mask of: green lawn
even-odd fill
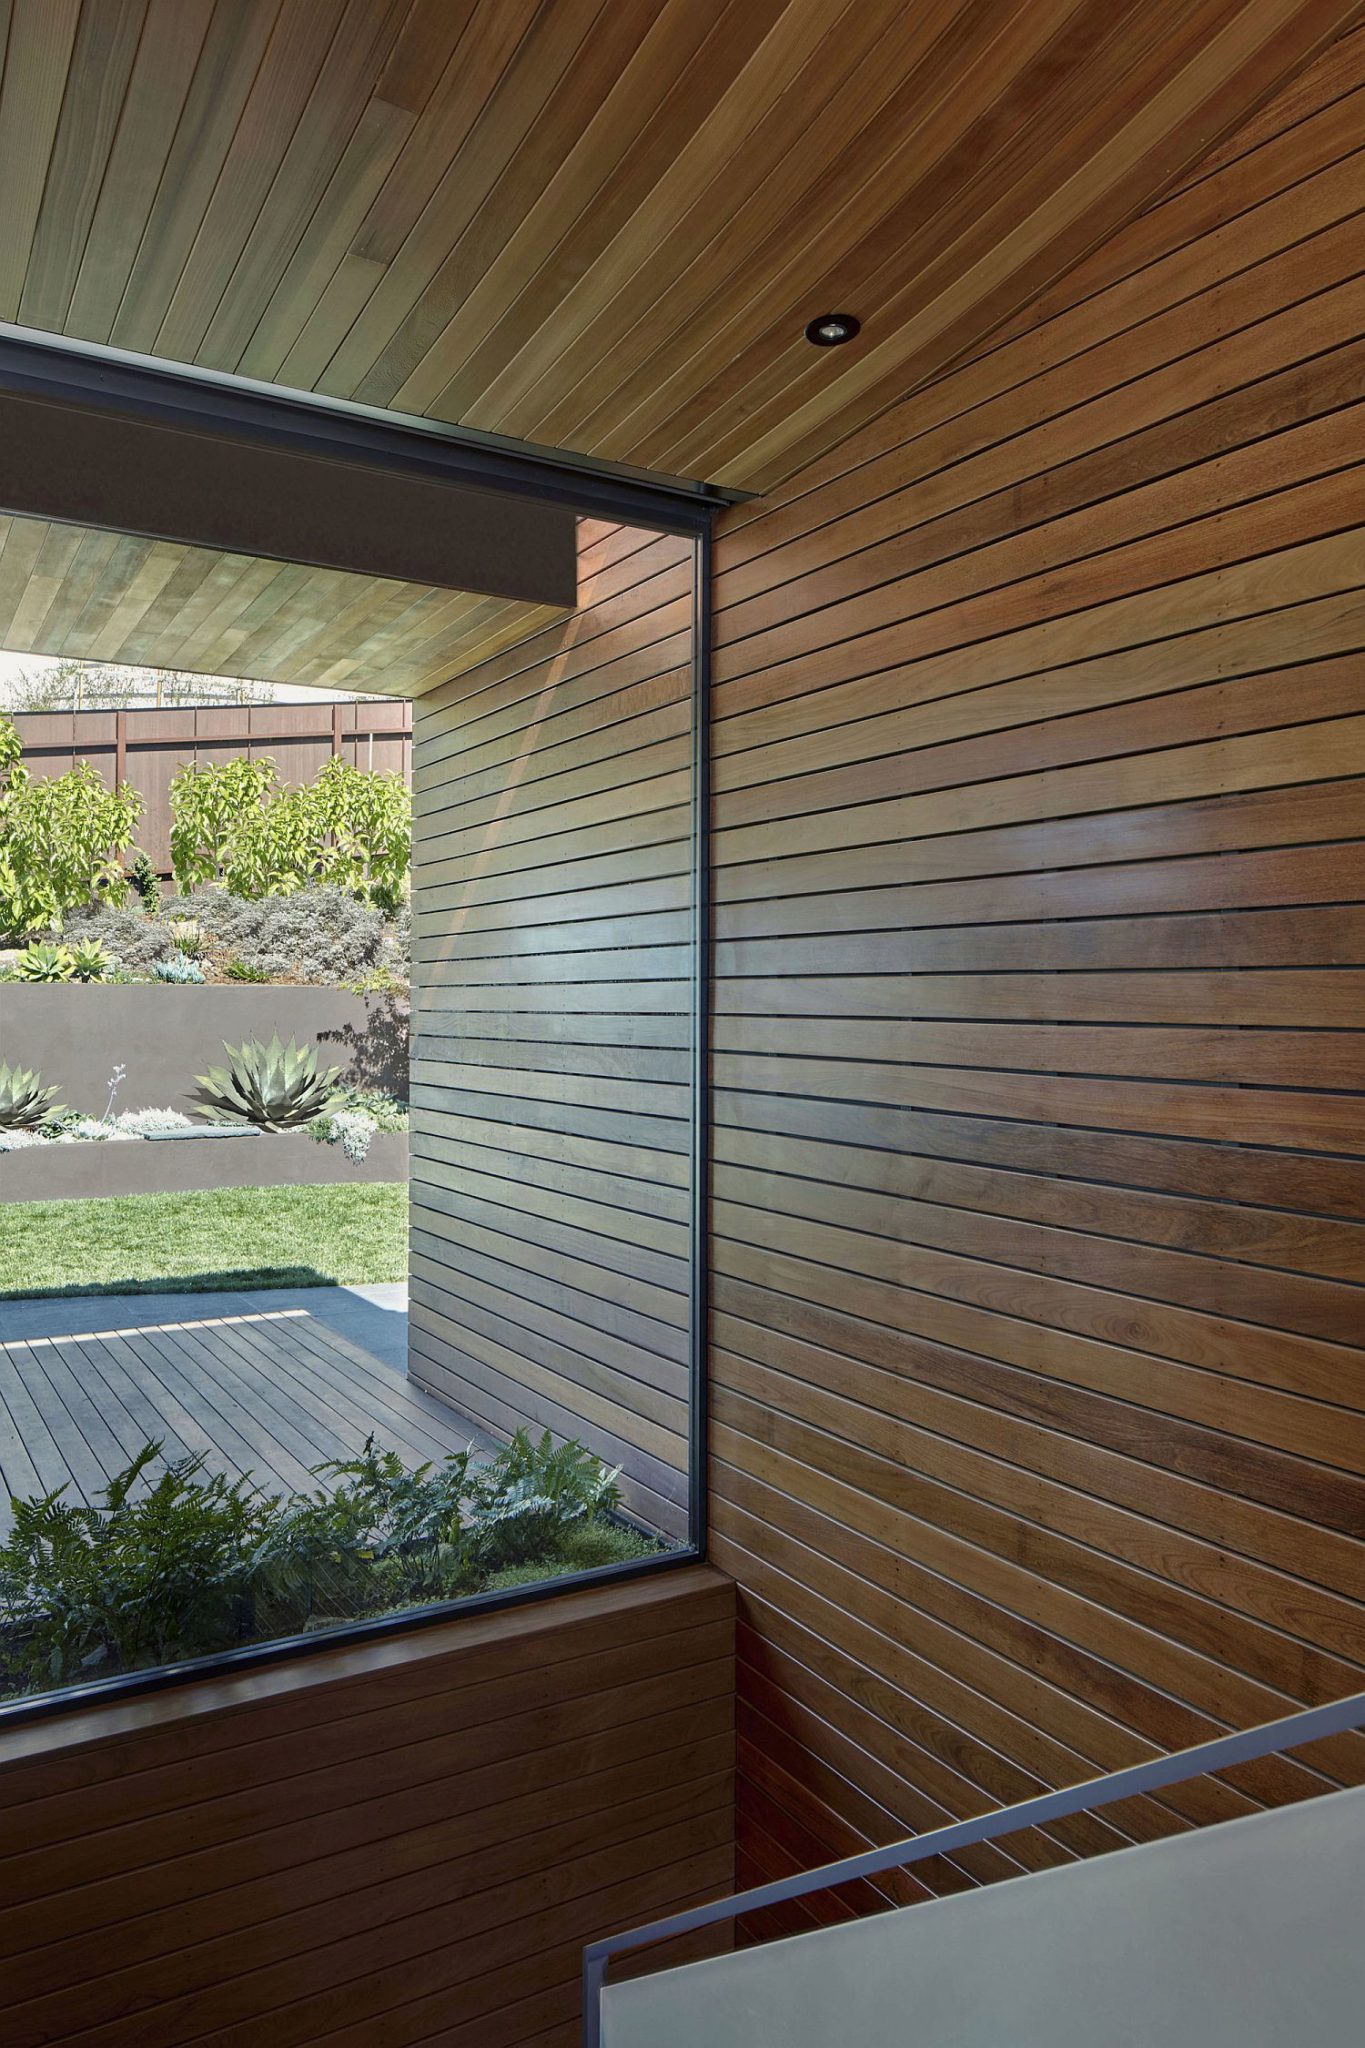
[[[398,1281],[406,1279],[407,1184],[360,1183],[353,1185],[286,1186],[0,1205],[0,1297],[89,1294]]]

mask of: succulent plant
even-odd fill
[[[344,1105],[344,1093],[338,1086],[340,1067],[319,1071],[316,1048],[298,1046],[293,1037],[285,1048],[276,1032],[268,1046],[253,1040],[237,1048],[224,1044],[232,1064],[229,1069],[211,1068],[207,1074],[196,1077],[200,1085],[195,1097],[207,1117],[217,1122],[248,1122],[271,1132],[301,1126]]]
[[[82,938],[68,949],[71,961],[71,977],[79,982],[86,983],[103,980],[107,977],[113,965],[111,957],[100,940]]]
[[[0,1062],[0,1128],[11,1130],[36,1128],[62,1112],[66,1106],[52,1101],[58,1091],[55,1086],[43,1088],[38,1072],[14,1067]]]
[[[34,941],[22,952],[14,964],[14,972],[17,978],[24,981],[42,983],[66,982],[72,978],[74,970],[74,956],[68,947],[47,942]]]
[[[164,982],[179,984],[203,984],[207,978],[200,964],[182,951],[176,951],[166,958],[153,962],[151,972],[155,978]]]

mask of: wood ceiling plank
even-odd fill
[[[151,0],[84,249],[73,252],[80,261],[65,318],[65,331],[87,339],[107,339],[170,153],[212,21],[214,0]]]
[[[65,93],[70,60],[80,13],[80,0],[15,0],[9,27],[3,85],[0,95],[0,191],[3,195],[4,235],[0,239],[0,318],[17,318]]]
[[[22,598],[9,623],[8,645],[18,651],[41,650],[43,646],[43,624],[52,606],[58,598],[70,571],[82,537],[78,529],[53,526],[49,530],[37,556]]]
[[[235,368],[264,308],[312,221],[365,111],[376,71],[382,70],[406,11],[407,0],[349,0],[318,76],[306,98],[287,149],[221,297],[199,341],[195,360],[226,371]]]
[[[1223,133],[1247,107],[1261,103],[1293,66],[1285,45],[1291,43],[1300,59],[1338,32],[1360,9],[1331,0],[1299,6],[1296,0],[1252,0],[1235,23],[1217,38],[1051,200],[922,311],[922,285],[901,295],[900,309],[908,314],[884,344],[869,351],[842,391],[833,387],[785,413],[780,424],[758,441],[749,440],[738,463],[750,488],[762,489],[840,438],[860,407],[873,413],[984,338],[1006,311],[1065,269],[1113,229],[1207,141]]]
[[[648,429],[727,370],[772,323],[775,306],[789,309],[779,321],[783,350],[795,339],[808,356],[800,313],[808,304],[816,311],[849,301],[824,297],[828,272],[880,226],[899,196],[915,217],[932,222],[958,188],[949,154],[988,112],[1013,78],[1077,13],[1073,0],[1048,0],[1038,10],[1007,8],[962,11],[922,53],[910,49],[910,76],[864,128],[849,120],[855,105],[843,107],[843,147],[812,190],[795,189],[787,208],[762,222],[768,232],[755,240],[738,231],[728,245],[717,236],[711,265],[696,281],[704,290],[677,338],[636,369],[619,402],[585,423],[582,432],[595,441],[625,437],[642,446]],[[840,356],[821,352],[824,378],[837,375]],[[865,323],[876,309],[858,304]]]
[[[770,50],[799,40],[799,32],[781,33],[791,11],[789,0],[746,0],[706,19],[713,9],[695,7],[679,21],[665,13],[559,166],[535,207],[517,226],[424,359],[395,394],[394,403],[406,410],[441,412],[445,388],[462,408],[473,400],[526,338],[541,330],[572,281],[591,269],[648,195],[695,154],[724,149],[724,131],[715,118],[727,79],[742,80],[761,44]],[[837,15],[842,0],[815,0],[819,15],[827,22]],[[753,86],[744,97],[759,111]],[[783,74],[770,56],[765,70]],[[450,381],[450,366],[461,365],[460,374]],[[640,243],[651,246],[657,230]]]
[[[522,41],[401,247],[390,258],[370,234],[357,251],[387,263],[386,276],[320,381],[320,389],[384,405],[444,328],[470,286],[496,256],[513,224],[530,208],[553,174],[569,138],[583,128],[643,40],[649,21],[639,7],[614,8],[600,0],[560,0],[550,14],[537,16],[537,33]]]
[[[990,44],[919,132],[901,143],[882,177],[866,181],[823,238],[801,237],[796,262],[788,261],[776,290],[752,297],[744,326],[717,351],[726,368],[706,389],[694,389],[658,430],[639,440],[640,453],[663,463],[670,448],[697,447],[710,418],[741,400],[746,435],[768,407],[791,404],[789,386],[823,391],[830,375],[805,342],[800,320],[772,321],[773,300],[858,307],[866,325],[884,332],[908,278],[928,298],[938,275],[956,279],[978,253],[994,248],[1000,230],[991,215],[1002,193],[1010,220],[1055,191],[1060,175],[1108,132],[1125,107],[1137,105],[1173,55],[1191,44],[1204,16],[1180,4],[1136,27],[1126,18],[1116,24],[1093,6],[1028,10],[1008,46]]]
[[[108,158],[121,117],[147,13],[147,0],[108,0],[104,6],[83,6],[68,71],[66,90],[17,316],[23,323],[55,331],[63,330],[80,261],[95,211]]]
[[[1146,324],[1153,377],[1210,342],[1180,305],[1214,281],[1246,324],[1272,319],[1303,293],[1301,243],[1342,260],[1353,167],[1344,158],[1365,51],[1358,0],[931,0],[912,10],[881,0],[106,0],[0,0],[0,317],[591,453],[766,490],[840,446],[802,488],[854,473],[859,427],[913,393],[921,432],[963,457],[987,448],[995,403],[1052,351],[1058,414],[1104,396],[1112,335]],[[20,520],[2,529],[0,608],[21,639],[272,671],[426,684],[502,658],[530,614],[522,607],[373,579],[318,576],[211,551],[153,550],[80,530],[49,534]],[[801,338],[803,320],[838,300],[864,320],[852,349],[815,352]],[[634,571],[604,535],[602,603],[627,600]],[[1256,210],[1237,216],[1228,197],[1254,167]],[[945,418],[942,372],[974,351]],[[575,676],[600,658],[574,642],[565,655]],[[1261,123],[1254,116],[1275,90],[1302,78]],[[798,550],[822,574],[824,540]],[[799,666],[821,675],[826,653],[812,649]],[[1065,310],[1049,287],[1069,274]],[[745,560],[742,515],[730,539]]]
[[[715,220],[729,207],[743,206],[746,241],[756,260],[766,238],[801,213],[803,235],[811,227],[807,207],[823,198],[852,137],[866,150],[875,124],[892,121],[886,104],[914,72],[931,63],[944,37],[962,33],[970,21],[957,0],[939,0],[914,10],[893,6],[889,28],[874,4],[842,13],[785,94],[749,129],[743,148],[719,167],[689,212],[651,234],[644,249],[631,221],[603,262],[574,283],[557,308],[552,328],[497,382],[507,430],[555,443],[582,432],[598,406],[641,378],[647,390],[656,348],[678,337],[691,337],[722,281],[736,273],[736,250],[715,237]],[[618,266],[624,274],[607,304],[600,301]],[[793,119],[803,132],[801,149],[790,147]],[[527,381],[543,357],[546,363],[534,384]],[[577,362],[562,361],[572,345]]]
[[[266,55],[256,74],[194,240],[173,278],[170,299],[155,335],[154,351],[180,361],[196,361],[210,324],[250,238],[341,27],[345,11],[344,0],[289,0],[278,18]]]
[[[241,0],[234,10],[217,5],[160,183],[141,226],[140,242],[122,295],[102,333],[93,331],[86,338],[108,341],[127,349],[150,351],[204,219],[280,14],[282,0]]]

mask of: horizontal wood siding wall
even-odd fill
[[[1357,35],[1036,307],[1026,321],[769,500],[726,516],[716,553],[713,1558],[740,1581],[741,1877],[751,1882],[1359,1688],[1365,1659],[1365,1357],[1365,666],[1365,276],[1365,38]],[[1361,1772],[1357,1741],[961,1858],[928,1878],[942,1890],[1245,1810]],[[866,1886],[821,1910],[850,1911],[878,1896]]]
[[[443,2048],[569,2048],[578,2041],[580,1945],[620,1925],[727,1889],[732,1875],[733,1589],[711,1572],[696,1568],[609,1592],[588,1592],[412,1635],[1,1733],[0,1977],[5,1985],[5,2048],[81,2042],[92,2048],[387,2048],[440,2042]]]
[[[414,778],[416,813],[412,1110],[411,1372],[493,1431],[548,1427],[624,1467],[631,1505],[673,1537],[687,1532],[689,1150],[692,929],[690,858],[692,544],[654,533],[582,526],[579,612],[573,617],[462,675],[416,706]]]

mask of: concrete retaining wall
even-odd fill
[[[172,1192],[229,1187],[404,1181],[408,1175],[408,1134],[375,1133],[364,1164],[352,1164],[338,1146],[320,1144],[300,1134],[257,1134],[239,1138],[186,1138],[167,1142],[139,1140],[44,1145],[0,1154],[0,1202],[98,1198],[150,1192]]]
[[[408,1004],[392,996],[360,997],[332,987],[284,985],[34,984],[0,983],[0,1061],[38,1070],[68,1107],[96,1116],[104,1114],[111,1071],[120,1062],[127,1070],[115,1108],[172,1107],[193,1114],[196,1075],[226,1061],[222,1046],[279,1035],[315,1045],[323,1065],[339,1064],[350,1084],[386,1089],[406,1100],[408,1089]],[[328,1151],[305,1141],[308,1152]]]

